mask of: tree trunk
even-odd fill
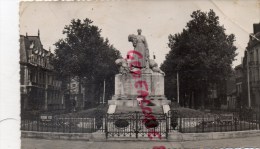
[[[78,86],[79,84],[78,90],[79,88],[78,93],[80,102],[79,100],[78,104],[81,104],[77,106],[80,106],[81,109],[84,109],[84,101],[82,92],[81,83],[82,85],[81,81],[81,77],[79,77],[79,82]],[[81,97],[81,95],[82,95],[82,96]]]
[[[200,99],[200,103],[199,107],[202,109],[206,108],[205,107],[204,98],[204,93],[203,92],[205,91],[201,90],[200,91],[200,97],[199,95]]]
[[[194,91],[191,91],[191,108],[194,108],[195,107],[194,102]]]

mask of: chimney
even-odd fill
[[[40,30],[38,28],[38,37],[40,37]]]
[[[260,32],[260,23],[256,24],[253,24],[253,33],[256,34],[256,33]]]
[[[250,32],[249,37],[250,41],[254,39],[253,38],[252,36],[255,34],[251,33]]]

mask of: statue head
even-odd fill
[[[142,30],[140,29],[137,30],[139,36],[140,35],[141,35]]]

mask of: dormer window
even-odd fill
[[[37,48],[39,47],[35,48],[35,53],[38,54],[39,54],[39,48]]]
[[[33,49],[34,47],[34,42],[32,40],[30,43],[30,49]]]

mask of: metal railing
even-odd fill
[[[168,115],[169,131],[174,131],[172,130],[178,131],[184,133],[191,133],[212,132],[222,132],[233,131],[254,130],[259,130],[260,124],[260,119],[259,114],[255,113],[250,115],[251,116],[244,116],[237,114],[239,113],[225,114],[206,114],[199,116],[181,116],[178,112],[174,111],[169,111]]]
[[[123,115],[119,116],[108,115],[101,117],[85,117],[82,115],[77,116],[59,115],[54,116],[50,115],[42,115],[34,119],[21,119],[21,130],[28,131],[51,132],[76,133],[90,133],[98,131],[104,132],[112,134],[117,134],[121,132],[131,134],[135,131],[130,126],[133,126],[133,128],[141,128],[138,133],[141,135],[147,132],[143,131],[146,130],[143,125],[141,116],[137,114],[134,115],[129,112],[128,116]],[[160,133],[165,134],[167,139],[168,132],[177,131],[184,133],[217,132],[238,131],[249,130],[259,130],[260,126],[260,113],[244,113],[246,112],[223,114],[204,114],[197,116],[184,116],[177,112],[179,111],[170,110],[168,114],[159,118],[157,117],[158,124],[158,128],[156,127]],[[115,124],[118,119],[126,121],[130,125],[124,129],[119,131]]]
[[[95,118],[79,117],[67,117],[69,116],[63,117],[43,116],[40,117],[36,119],[31,119],[21,120],[21,130],[28,131],[48,132],[54,132],[73,133],[89,133],[99,131],[104,131],[105,127],[104,125],[105,123],[105,118],[101,118],[99,119]]]

